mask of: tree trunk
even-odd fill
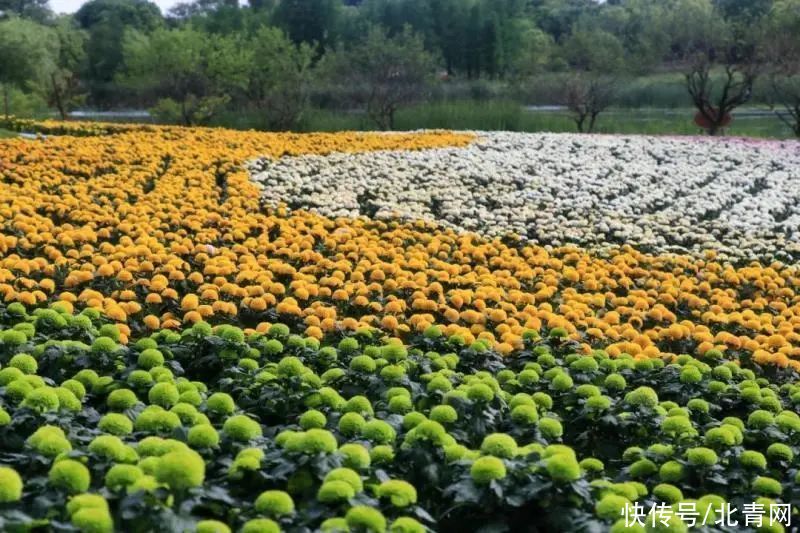
[[[8,86],[7,84],[3,84],[3,91],[4,109],[4,113],[5,119],[9,119],[9,93]]]
[[[51,74],[51,80],[53,93],[53,97],[54,103],[60,115],[62,121],[67,120],[67,115],[61,95],[61,93],[56,82],[54,74]]]
[[[583,133],[584,131],[584,123],[586,118],[586,114],[580,114],[574,119],[579,133]]]
[[[191,126],[191,120],[189,116],[188,115],[186,105],[186,99],[184,98],[181,102],[181,113],[184,127],[185,126]]]
[[[599,113],[600,112],[592,112],[590,118],[589,126],[588,129],[588,133],[593,133],[597,117]]]

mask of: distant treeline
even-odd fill
[[[199,0],[179,4],[164,14],[148,0],[89,0],[74,15],[54,16],[46,0],[0,0],[0,79],[5,113],[23,113],[38,99],[65,116],[78,105],[96,108],[147,107],[164,120],[203,124],[221,112],[250,111],[264,115],[267,128],[292,129],[310,103],[317,108],[364,108],[380,127],[392,128],[394,112],[407,103],[455,93],[461,98],[502,86],[503,97],[530,95],[574,108],[579,129],[590,128],[594,117],[609,104],[623,102],[620,80],[662,75],[687,87],[686,104],[726,113],[727,103],[718,101],[720,93],[741,88],[738,105],[752,99],[754,89],[760,102],[782,105],[798,100],[796,52],[800,49],[800,0],[543,0],[251,0],[244,6],[233,0]],[[791,118],[791,105],[775,109]]]

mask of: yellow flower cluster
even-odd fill
[[[626,247],[603,257],[570,247],[549,250],[504,239],[488,240],[447,230],[426,222],[384,222],[365,219],[329,219],[309,213],[267,209],[259,204],[259,192],[241,165],[250,157],[390,149],[414,149],[467,144],[472,136],[440,132],[409,134],[281,134],[150,126],[115,130],[112,135],[49,137],[45,140],[7,140],[0,143],[0,296],[5,302],[18,301],[31,306],[58,299],[76,307],[97,307],[120,324],[124,340],[133,333],[200,321],[229,322],[260,331],[275,321],[304,325],[307,335],[320,338],[337,328],[354,329],[364,325],[378,326],[398,337],[434,323],[448,324],[446,334],[463,336],[466,342],[485,337],[503,354],[521,347],[525,329],[547,330],[561,327],[587,351],[602,346],[612,355],[623,353],[644,357],[715,350],[800,369],[800,276],[796,269],[780,265],[735,267],[717,263],[713,257],[649,256]]]
[[[43,135],[65,135],[86,136],[103,135],[136,131],[153,131],[160,128],[152,125],[125,123],[104,123],[94,122],[72,121],[44,120],[40,121],[15,117],[0,118],[0,128],[20,132],[33,132]]]

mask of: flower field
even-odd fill
[[[770,505],[800,505],[800,383],[800,271],[791,263],[798,255],[797,171],[800,159],[796,145],[614,137],[428,132],[396,134],[281,134],[146,126],[18,122],[3,127],[39,131],[43,138],[0,140],[0,531],[166,531],[203,533],[496,531],[685,532],[693,523],[683,510],[690,503],[699,515],[694,531],[731,531],[730,509],[756,505],[735,531],[780,532],[794,528],[770,522]],[[642,524],[626,525],[622,512],[635,503],[643,507]]]

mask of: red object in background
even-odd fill
[[[704,129],[708,129],[712,126],[707,118],[703,114],[698,111],[694,117],[694,123],[700,127]],[[722,122],[719,127],[726,127],[732,122],[732,118],[730,114],[726,113],[723,118]],[[718,112],[719,111],[715,108],[709,112],[714,114],[715,117]]]

